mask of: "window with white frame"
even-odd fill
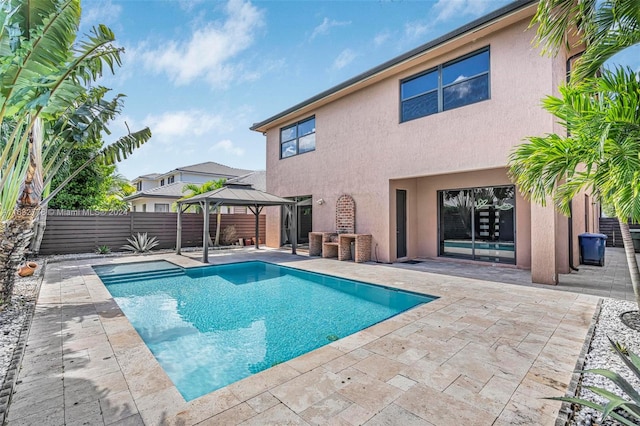
[[[401,81],[400,93],[401,101],[401,122],[407,121],[441,112],[489,99],[490,95],[490,80],[489,76],[490,66],[489,46],[485,48],[443,64]]]
[[[315,117],[312,117],[298,122],[292,125],[280,129],[280,157],[281,159],[301,154],[307,152],[315,150],[316,140],[315,133],[316,129],[315,122]]]
[[[154,212],[169,212],[169,204],[160,203],[156,203],[155,205],[154,203]]]

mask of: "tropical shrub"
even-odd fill
[[[132,235],[132,237],[126,240],[130,243],[121,247],[124,249],[129,250],[135,253],[144,253],[148,252],[159,244],[156,237],[148,237],[147,233],[137,233],[136,235]]]
[[[228,226],[223,229],[222,234],[222,244],[225,245],[231,245],[235,244],[238,240],[238,236],[237,233],[236,228],[233,224]]]
[[[109,254],[111,251],[110,247],[106,245],[101,245],[96,248],[96,253],[99,254]]]

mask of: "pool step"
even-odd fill
[[[173,268],[169,269],[150,271],[105,275],[99,276],[105,285],[129,282],[132,282],[177,276],[183,276],[185,271],[181,268]]]

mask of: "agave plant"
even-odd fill
[[[124,249],[129,250],[135,253],[144,253],[149,252],[152,248],[156,247],[159,243],[155,237],[148,238],[147,233],[137,233],[137,235],[132,235],[132,237],[126,239],[130,243],[121,247]]]
[[[99,254],[107,254],[111,253],[111,250],[109,246],[105,245],[101,245],[96,247],[96,253]]]
[[[610,401],[605,405],[601,405],[585,399],[574,397],[553,397],[548,399],[563,401],[585,406],[596,410],[602,412],[602,417],[601,422],[610,417],[623,425],[636,426],[640,423],[640,393],[626,380],[619,374],[613,371],[606,369],[592,369],[578,372],[584,373],[588,373],[600,375],[610,380],[624,392],[628,399],[626,399],[603,388],[592,386],[586,386],[585,388],[602,397]],[[627,350],[628,357],[622,349],[623,346],[609,338],[612,348],[620,357],[625,364],[633,373],[636,377],[640,379],[640,357],[631,351]]]

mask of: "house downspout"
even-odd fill
[[[568,255],[570,269],[574,271],[578,271],[580,270],[573,265],[574,258],[573,260],[573,232],[572,209],[572,200],[569,204],[569,208],[568,227],[568,234],[569,242],[568,240],[569,257]]]
[[[568,241],[569,257],[568,255],[569,265],[570,269],[574,271],[579,271],[579,269],[574,266],[573,251],[573,215],[572,208],[573,200],[569,204],[568,230]],[[580,53],[573,55],[567,59],[566,64],[566,82],[569,83],[570,81],[571,65],[573,59],[583,54],[581,51]]]

